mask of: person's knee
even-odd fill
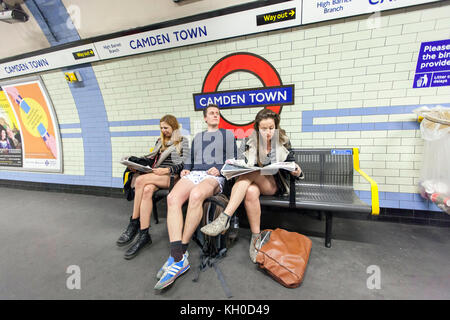
[[[246,192],[245,199],[246,202],[252,202],[259,201],[260,191],[257,185],[250,185]]]
[[[199,189],[200,188],[194,188],[191,192],[189,196],[189,203],[191,206],[195,206],[202,205],[202,204],[205,199],[205,193],[204,191]]]
[[[143,190],[143,198],[147,199],[151,199],[152,198],[154,193],[156,189],[156,187],[155,186],[150,184],[151,185],[146,185]]]
[[[144,187],[144,185],[143,176],[138,176],[135,181],[135,189],[140,189]]]
[[[179,197],[176,193],[172,192],[170,192],[167,196],[166,201],[167,199],[167,205],[168,207],[172,207],[181,206],[178,199],[179,199]]]

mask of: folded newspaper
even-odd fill
[[[128,167],[138,171],[141,172],[148,173],[152,172],[152,168],[149,166],[144,166],[134,162],[128,160],[128,157],[127,157],[120,159],[120,163]]]
[[[245,174],[256,171],[260,171],[262,175],[274,175],[280,169],[291,171],[295,171],[296,167],[295,162],[277,162],[263,167],[249,166],[246,164],[244,160],[228,159],[224,165],[221,170],[221,174],[228,180],[237,176]]]

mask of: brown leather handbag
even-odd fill
[[[293,288],[297,287],[301,284],[308,261],[311,249],[311,240],[307,237],[298,233],[291,232],[278,228],[274,230],[269,229],[262,231],[260,237],[262,246],[258,251],[256,259],[257,264],[282,285],[289,288]],[[256,244],[258,239],[254,240]]]

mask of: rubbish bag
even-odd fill
[[[450,108],[446,108],[442,106],[437,106],[431,109],[427,107],[422,107],[414,110],[414,112],[423,118],[420,127],[422,137],[425,141],[424,146],[424,155],[419,184],[419,188],[421,196],[433,202],[446,213],[450,214]]]

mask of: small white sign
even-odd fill
[[[94,43],[101,60],[126,56],[189,45],[196,44],[239,36],[251,34],[283,28],[297,26],[301,25],[301,0],[295,0],[277,4],[235,13],[175,26],[155,30],[98,42]],[[286,10],[294,7],[295,19],[292,19],[264,25],[257,25],[257,16],[279,11]]]
[[[439,0],[307,0],[303,2],[303,17],[302,24],[306,24],[352,16],[399,8],[421,4],[441,1]]]
[[[90,45],[85,45],[57,51],[46,54],[42,54],[22,59],[0,64],[0,79],[25,75],[54,69],[63,67],[91,62],[100,60],[93,45],[89,44]]]

